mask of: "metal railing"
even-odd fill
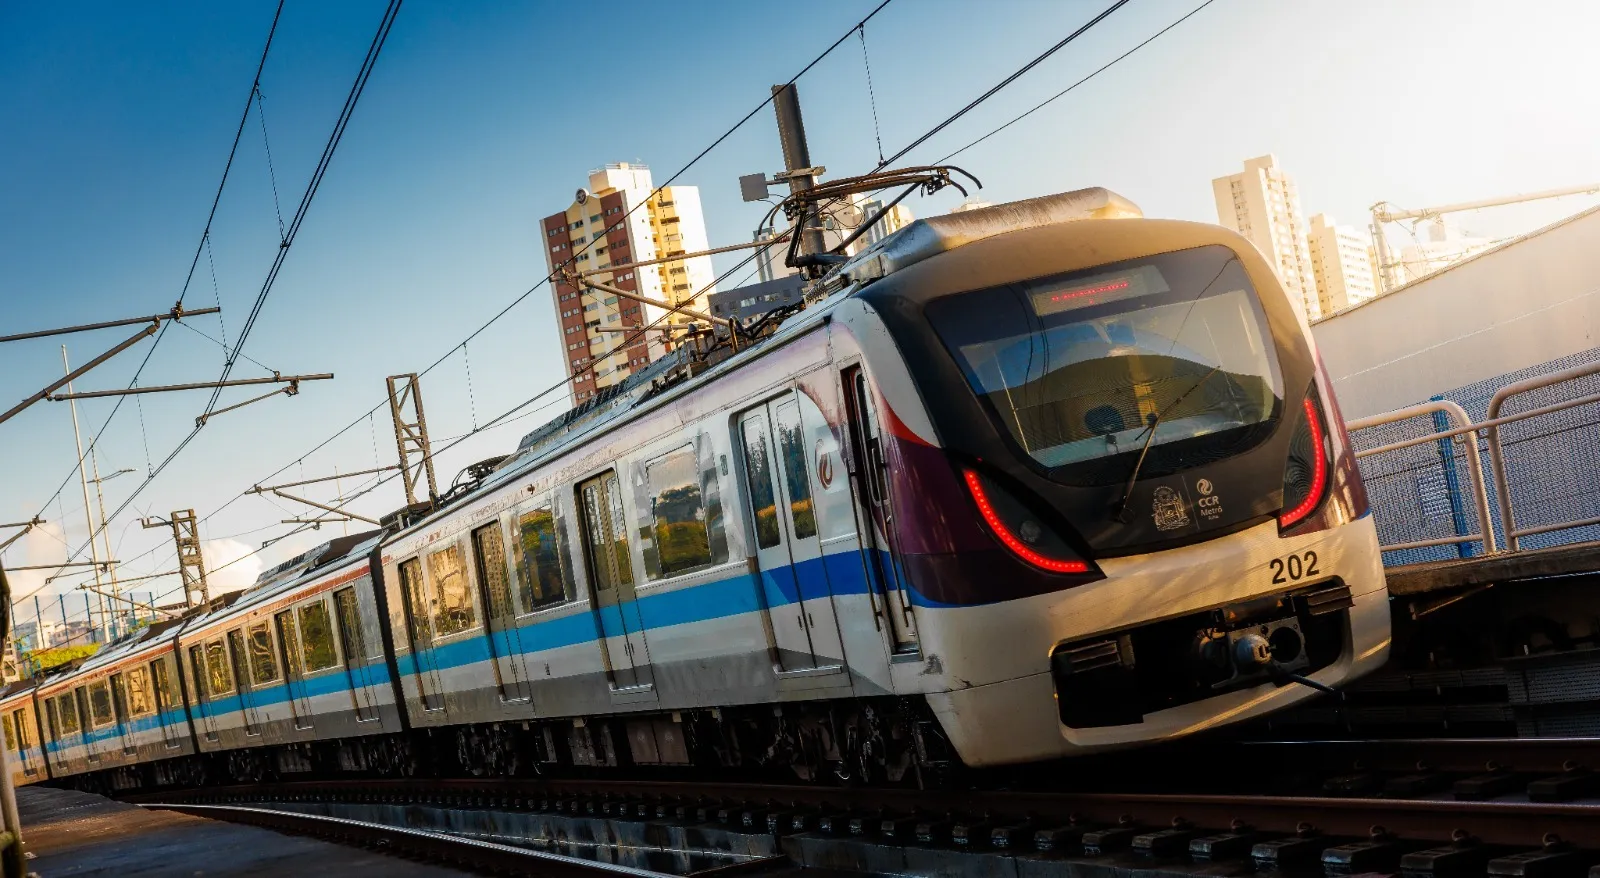
[[[1523,527],[1517,526],[1517,511],[1501,427],[1600,402],[1600,393],[1591,393],[1507,415],[1500,414],[1508,401],[1527,393],[1600,374],[1600,363],[1588,363],[1550,374],[1517,381],[1498,390],[1490,401],[1485,419],[1474,424],[1460,404],[1441,399],[1346,423],[1350,433],[1420,417],[1442,415],[1450,421],[1450,427],[1355,452],[1358,461],[1445,440],[1463,447],[1472,503],[1476,508],[1478,531],[1441,537],[1381,544],[1385,552],[1458,544],[1480,543],[1486,554],[1523,551],[1519,538],[1600,525],[1600,515],[1591,515]],[[1491,505],[1478,442],[1486,441],[1489,454],[1489,473],[1494,485],[1495,504]],[[1462,460],[1452,452],[1441,463],[1452,483],[1458,484]],[[1600,496],[1600,455],[1595,455],[1593,493]],[[1452,509],[1458,508],[1457,486],[1450,487]],[[1502,546],[1497,542],[1494,513],[1498,511],[1498,530],[1504,537]],[[1374,513],[1383,523],[1384,508],[1374,503]]]

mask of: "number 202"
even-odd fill
[[[1276,584],[1297,581],[1310,576],[1320,575],[1317,555],[1313,550],[1298,554],[1292,554],[1284,558],[1272,559],[1269,565],[1273,572],[1272,583]]]

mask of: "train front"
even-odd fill
[[[1246,239],[1214,225],[1137,218],[1136,209],[1102,189],[1060,196],[933,219],[888,246],[877,264],[884,276],[860,292],[860,321],[881,323],[892,343],[866,352],[876,371],[893,502],[882,523],[917,607],[924,692],[951,742],[968,765],[1014,763],[1171,739],[1281,709],[1378,667],[1391,639],[1377,536],[1339,412],[1306,330],[1269,265]]]

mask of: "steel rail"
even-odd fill
[[[627,876],[631,878],[672,878],[664,873],[565,856],[434,832],[297,812],[245,806],[142,802],[141,807],[254,825],[289,833],[313,836],[437,860],[466,864],[473,869],[508,874],[531,874],[555,878],[593,878],[597,876]]]
[[[1600,804],[1531,802],[1527,800],[1460,801],[1448,798],[1331,797],[1302,795],[922,790],[899,788],[853,788],[706,782],[474,779],[431,779],[427,780],[306,782],[197,790],[193,794],[204,801],[341,801],[344,795],[352,802],[420,803],[442,808],[555,811],[641,820],[639,805],[662,804],[707,808],[711,816],[723,812],[729,822],[766,826],[766,815],[808,809],[816,813],[846,811],[872,820],[897,816],[968,815],[986,820],[1031,819],[1040,826],[1089,823],[1150,827],[1148,832],[1184,824],[1224,831],[1243,824],[1262,834],[1294,835],[1308,825],[1324,836],[1366,838],[1374,825],[1410,842],[1447,843],[1466,834],[1482,843],[1537,848],[1551,834],[1588,848],[1600,847]]]

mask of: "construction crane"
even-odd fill
[[[1384,288],[1379,293],[1386,293],[1396,286],[1393,274],[1395,267],[1383,229],[1385,223],[1407,220],[1437,220],[1445,214],[1574,195],[1600,193],[1600,184],[1591,184],[1502,197],[1485,199],[1441,206],[1412,209],[1400,209],[1386,202],[1379,202],[1371,206],[1372,223],[1371,229],[1378,262],[1378,272]]]

